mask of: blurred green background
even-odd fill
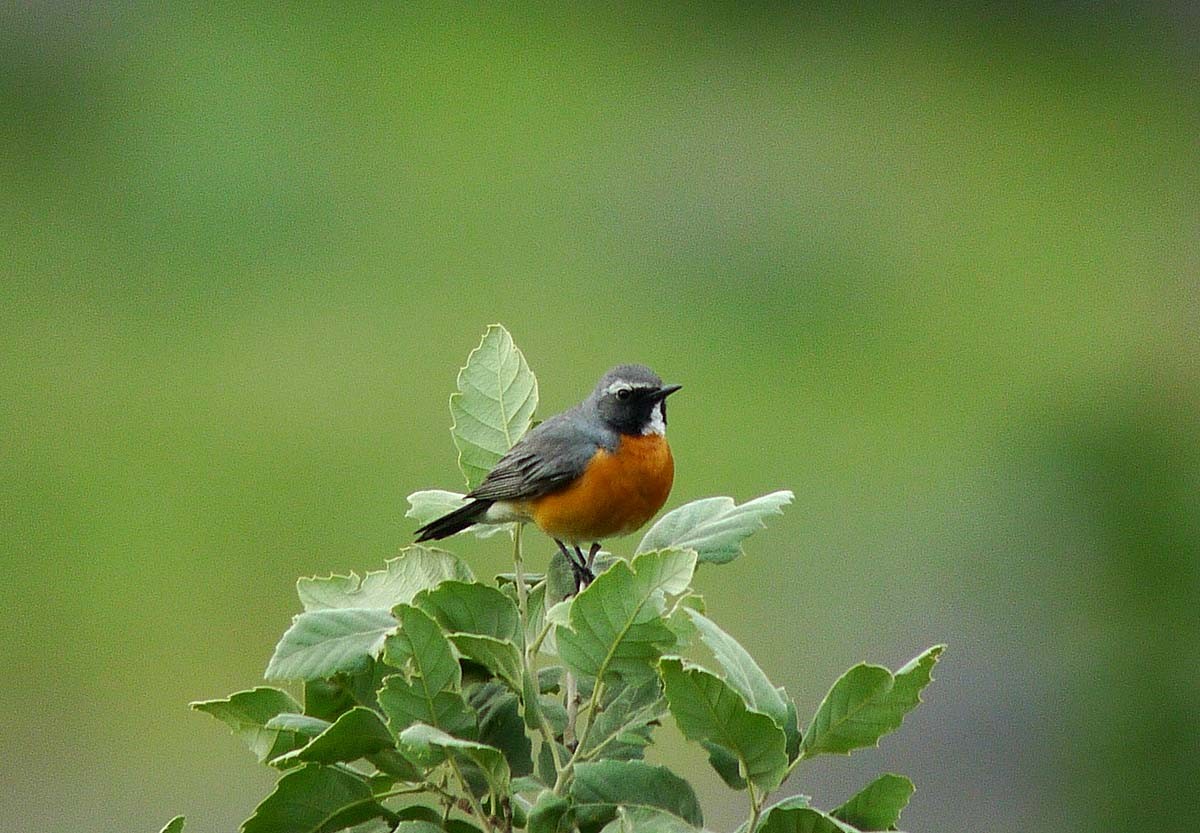
[[[969,5],[943,11],[778,4],[461,5],[29,3],[0,8],[0,608],[3,618],[0,827],[14,831],[145,831],[186,812],[191,831],[233,831],[273,780],[220,725],[185,705],[257,684],[275,641],[297,609],[296,575],[377,568],[412,536],[403,497],[422,487],[458,488],[446,403],[456,371],[489,322],[505,322],[541,379],[542,417],[578,400],[611,363],[642,360],[685,387],[670,412],[679,475],[669,506],[702,496],[795,489],[797,502],[732,565],[699,575],[711,611],[810,712],[837,674],[863,658],[896,666],[935,641],[951,644],[926,704],[878,749],[818,764],[786,785],[832,807],[880,770],[906,772],[919,786],[903,822],[908,831],[1193,831],[1200,827],[1200,360],[1200,164],[1196,17],[1186,4]],[[710,827],[731,830],[744,804],[707,771],[702,751],[671,740],[663,756],[698,779]],[[504,568],[505,546],[464,542],[480,573]]]

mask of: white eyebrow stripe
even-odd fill
[[[640,384],[635,384],[625,380],[617,380],[609,385],[604,392],[607,394],[612,394],[622,389],[637,390],[651,390],[655,388],[655,385]]]

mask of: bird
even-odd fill
[[[475,524],[533,523],[554,540],[582,584],[591,581],[593,563],[604,539],[628,534],[640,528],[664,506],[674,481],[674,460],[666,438],[666,399],[683,386],[665,383],[656,373],[641,364],[622,364],[606,372],[583,402],[542,422],[522,436],[466,496],[467,504],[420,527],[415,533],[417,542],[447,538]],[[586,557],[580,545],[591,544]]]

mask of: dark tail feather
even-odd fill
[[[482,519],[493,502],[489,500],[476,500],[466,505],[430,522],[416,530],[416,542],[431,540],[443,539],[463,530]]]

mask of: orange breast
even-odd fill
[[[651,434],[644,436],[623,436],[614,452],[601,449],[593,457],[584,474],[568,487],[531,501],[530,506],[533,519],[542,530],[553,537],[574,543],[583,543],[632,532],[646,523],[665,503],[673,483],[674,465],[669,446],[663,436]]]

